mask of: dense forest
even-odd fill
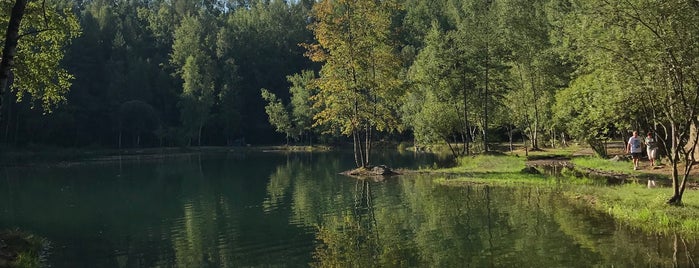
[[[0,29],[7,30],[12,8],[19,2],[27,3],[8,87],[2,94],[0,141],[7,145],[52,145],[76,147],[122,148],[167,146],[308,143],[342,141],[355,144],[355,149],[368,155],[373,140],[402,138],[421,144],[447,143],[455,156],[490,150],[488,142],[525,141],[533,148],[553,146],[572,138],[589,143],[598,154],[605,155],[603,140],[626,136],[631,129],[657,132],[669,155],[688,153],[695,139],[689,135],[699,104],[699,2],[691,0],[654,1],[560,0],[373,0],[291,1],[257,0],[15,0],[0,2]]]

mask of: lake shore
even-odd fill
[[[462,158],[457,166],[452,168],[435,170],[436,177],[440,172],[450,174],[451,178],[437,178],[440,184],[459,187],[475,184],[486,184],[508,186],[530,185],[535,186],[555,185],[564,196],[573,201],[609,215],[621,224],[630,226],[648,233],[679,234],[689,237],[699,237],[699,196],[696,191],[699,187],[696,183],[688,183],[683,199],[683,206],[671,206],[666,203],[673,193],[671,186],[672,167],[666,163],[654,168],[644,166],[639,170],[634,170],[630,161],[617,161],[594,157],[583,148],[571,150],[548,150],[536,152],[526,157],[521,156],[523,152],[516,151],[504,156],[479,156]],[[530,174],[522,172],[523,167],[534,166],[539,169],[551,164],[560,164],[561,159],[569,159],[571,168],[562,171],[559,179],[545,174]],[[698,178],[696,168],[690,172],[690,178]],[[648,186],[649,179],[655,182],[652,186]]]
[[[140,158],[147,158],[154,159],[166,157],[172,157],[188,155],[199,153],[224,153],[267,152],[319,152],[330,151],[334,147],[321,145],[309,146],[290,146],[283,145],[279,146],[208,146],[186,147],[165,147],[143,148],[113,149],[91,148],[71,148],[49,147],[13,148],[6,148],[0,151],[0,166],[21,166],[38,164],[45,165],[64,165],[71,162],[88,161],[105,161],[121,159]]]

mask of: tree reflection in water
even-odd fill
[[[357,197],[352,212],[327,217],[319,229],[317,238],[321,243],[316,249],[314,266],[323,267],[348,266],[352,267],[401,266],[451,267],[474,266],[535,266],[539,267],[612,265],[617,266],[694,266],[693,256],[697,249],[697,244],[674,236],[645,235],[618,225],[607,215],[594,212],[581,205],[569,202],[553,189],[530,187],[494,187],[479,185],[456,188],[432,185],[429,178],[402,178],[387,185],[358,180],[353,194]],[[401,191],[391,194],[388,190],[390,184],[398,185]]]
[[[671,235],[647,235],[626,227],[576,201],[562,197],[556,188],[523,186],[499,187],[480,185],[450,187],[434,184],[432,176],[406,176],[375,182],[370,180],[362,181],[338,175],[351,161],[335,154],[304,154],[294,155],[262,154],[245,156],[192,154],[174,159],[105,163],[57,168],[5,169],[0,189],[0,223],[34,231],[48,238],[55,246],[49,260],[53,267],[230,267],[253,266],[305,266],[418,267],[511,266],[544,267],[635,266],[687,267],[696,266],[695,257],[699,251],[699,242],[696,238]]]

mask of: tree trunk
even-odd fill
[[[203,124],[200,124],[198,128],[198,132],[197,137],[198,140],[197,143],[198,146],[201,146],[201,140]]]
[[[483,100],[484,104],[484,122],[482,131],[483,135],[483,150],[486,154],[488,151],[488,143],[487,139],[488,131],[488,120],[489,122],[488,113],[488,105],[489,83],[489,59],[490,61],[488,47],[486,47],[485,79],[484,98]]]
[[[17,52],[17,46],[19,38],[19,34],[20,24],[24,14],[28,0],[16,0],[11,12],[7,30],[5,36],[5,43],[0,60],[0,119],[2,116],[2,96],[7,88],[8,90],[8,82],[11,70],[14,65],[14,58]]]
[[[370,124],[371,123],[367,123],[366,130],[366,134],[365,141],[366,139],[365,148],[365,162],[363,163],[363,167],[368,167],[370,163],[370,155],[372,148],[372,130],[373,130]]]

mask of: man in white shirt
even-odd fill
[[[626,149],[626,153],[631,153],[634,165],[634,170],[639,170],[638,163],[642,153],[642,142],[640,138],[638,136],[638,132],[634,130],[632,135],[629,139],[627,143]]]

